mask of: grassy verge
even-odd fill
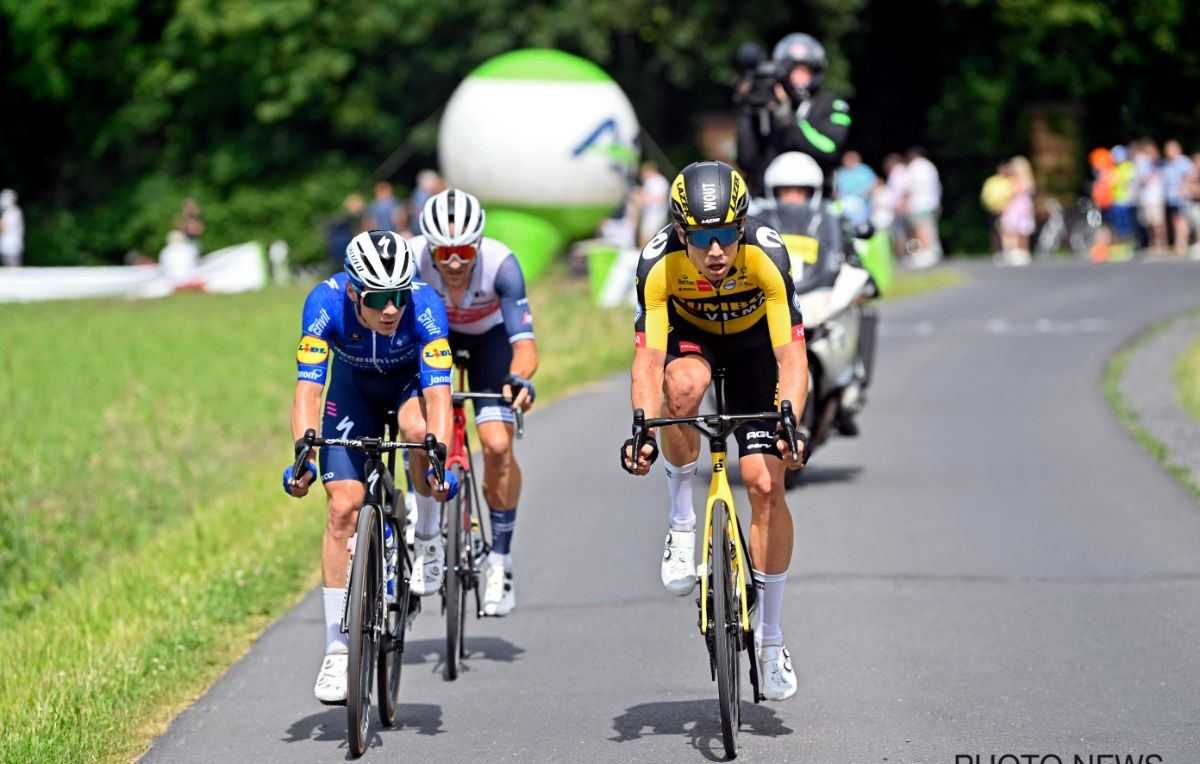
[[[912,271],[900,271],[896,275],[890,289],[884,296],[885,301],[907,297],[926,292],[938,290],[958,285],[965,281],[965,277],[960,271],[950,268],[939,268],[934,270]]]
[[[1174,365],[1173,372],[1175,382],[1182,405],[1191,415],[1195,420],[1200,421],[1200,336],[1184,353],[1179,356]]]
[[[1121,392],[1121,381],[1137,345],[1150,339],[1165,328],[1170,322],[1165,322],[1156,325],[1116,353],[1108,362],[1102,380],[1102,389],[1109,404],[1118,418],[1139,444],[1173,477],[1200,497],[1200,485],[1194,481],[1188,469],[1172,461],[1167,447],[1141,425],[1132,407]]]

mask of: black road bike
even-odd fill
[[[410,584],[413,561],[404,542],[406,517],[403,492],[397,490],[393,479],[396,450],[424,450],[439,482],[444,482],[445,446],[429,433],[423,443],[390,441],[396,414],[389,411],[384,438],[322,439],[311,428],[296,445],[297,456],[293,474],[300,474],[310,448],[332,446],[351,448],[365,453],[366,497],[358,514],[341,629],[349,638],[347,709],[349,750],[353,757],[360,757],[368,747],[372,693],[377,690],[378,714],[383,727],[395,726],[406,629],[420,607],[420,598],[412,595]],[[389,579],[384,525],[390,527],[396,556],[394,578]]]

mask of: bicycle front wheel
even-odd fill
[[[445,601],[446,637],[443,676],[446,681],[453,681],[457,679],[461,654],[464,620],[463,616],[467,592],[463,582],[470,571],[470,546],[468,542],[470,509],[465,472],[461,467],[455,467],[459,488],[458,496],[446,506],[447,545],[446,556]]]
[[[379,586],[382,576],[380,565],[382,546],[378,522],[378,508],[369,504],[358,510],[357,537],[349,585],[348,618],[349,655],[347,699],[349,750],[354,758],[360,757],[367,749],[370,719],[371,692],[377,653],[379,631],[383,599]]]
[[[737,753],[737,735],[740,724],[740,621],[734,589],[733,551],[728,532],[729,517],[727,505],[718,499],[713,506],[710,558],[711,584],[709,590],[712,602],[711,628],[713,629],[716,672],[723,742],[727,757],[734,758]]]
[[[380,720],[384,727],[393,727],[396,722],[399,688],[402,670],[404,641],[407,625],[407,614],[410,606],[411,590],[408,585],[408,552],[402,548],[397,550],[396,593],[395,601],[388,606],[385,615],[377,660],[378,696],[377,701]],[[395,518],[404,516],[396,513],[392,518],[384,518],[384,522],[391,523],[395,538],[402,540],[404,536],[400,525]],[[404,506],[401,499],[395,512],[404,513]]]

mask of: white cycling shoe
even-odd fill
[[[346,646],[338,644],[325,655],[314,686],[314,695],[321,703],[329,705],[338,705],[345,704],[347,697],[347,682],[348,652]]]
[[[515,606],[515,598],[512,573],[505,570],[503,562],[493,563],[489,562],[484,565],[485,585],[483,604],[484,615],[502,617],[510,613]]]
[[[685,596],[692,592],[697,582],[696,568],[694,558],[695,531],[685,531],[669,530],[665,542],[663,559],[661,565],[661,580],[667,590],[677,596]]]
[[[442,586],[445,570],[445,555],[444,540],[438,535],[430,539],[416,538],[414,542],[414,554],[413,571],[410,583],[412,591],[419,596],[427,596],[437,593]]]
[[[778,701],[790,699],[798,691],[798,680],[793,668],[789,652],[784,645],[767,645],[759,648],[757,656],[760,690],[766,700]]]

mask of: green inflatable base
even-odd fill
[[[566,239],[556,226],[539,215],[509,208],[488,207],[485,234],[506,244],[516,255],[521,266],[526,280],[532,282],[540,276],[566,244]]]
[[[865,267],[873,278],[881,294],[887,293],[894,278],[895,263],[892,251],[891,239],[886,231],[878,231],[868,242],[865,254],[861,258]]]

